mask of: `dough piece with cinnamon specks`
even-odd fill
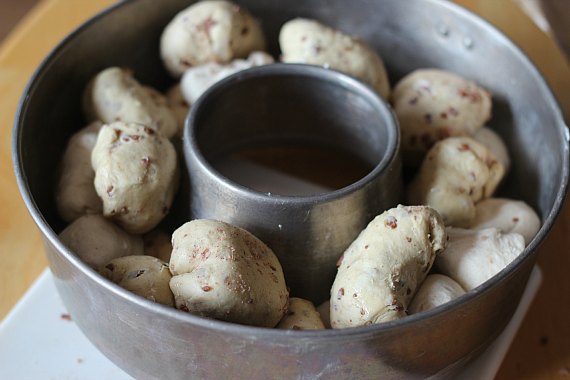
[[[504,176],[504,167],[495,157],[491,151],[470,137],[453,137],[440,141],[430,149],[413,181],[408,185],[407,198],[408,204],[417,204],[430,206],[437,210],[443,218],[446,225],[466,228],[470,226],[476,215],[475,206],[476,202],[491,196]]]
[[[344,253],[331,290],[330,305],[330,319],[332,328],[341,328],[374,324],[397,319],[405,316],[407,308],[416,291],[427,275],[437,255],[446,247],[446,231],[441,217],[434,209],[424,206],[400,206],[380,214],[365,228]]]
[[[246,230],[220,221],[198,219],[184,224],[172,234],[173,250],[170,262],[170,269],[173,275],[170,285],[178,309],[202,316],[242,324],[266,327],[274,327],[282,318],[287,310],[289,296],[281,265],[272,250]]]
[[[169,306],[174,306],[174,298],[169,286],[169,282],[171,278],[171,274],[168,268],[168,264],[154,257],[142,255],[133,255],[118,258],[111,261],[104,266],[101,270],[102,275],[122,287],[136,294],[155,302]]]
[[[103,123],[97,121],[82,129],[73,135],[69,140],[60,165],[59,172],[58,182],[56,190],[56,203],[58,212],[64,221],[71,222],[76,219],[85,214],[102,214],[102,203],[95,190],[94,183],[94,178],[95,174],[91,166],[91,153],[97,139],[97,134]]]
[[[408,166],[417,166],[422,160],[428,150],[437,142],[445,138],[453,136],[472,136],[491,116],[492,103],[490,94],[476,83],[451,72],[437,69],[419,69],[407,75],[396,84],[392,93],[392,103],[399,122],[402,136],[402,156],[404,163]]]
[[[142,124],[155,130],[170,138],[176,134],[178,127],[176,117],[170,108],[166,97],[155,89],[141,84],[133,77],[133,73],[129,70],[117,67],[111,67],[98,73],[88,85],[85,90],[83,98],[83,108],[88,119],[99,120],[108,123],[118,121]]]
[[[130,233],[141,234],[150,231],[167,215],[178,187],[179,176],[175,149],[168,139],[154,130],[144,125],[133,123],[116,122],[102,126],[92,153],[92,166],[95,171],[95,190],[103,202],[103,215],[112,219]]]
[[[322,66],[340,71],[353,76],[368,84],[376,90],[383,98],[387,99],[390,92],[390,85],[383,61],[376,52],[362,41],[314,20],[300,18],[296,18],[284,24],[280,30],[279,40],[282,56],[281,60],[286,63],[298,63]]]
[[[320,317],[319,313],[311,301],[295,297],[291,297],[289,301],[289,306],[286,314],[276,327],[280,329],[305,330],[313,330],[326,329]]]
[[[185,70],[193,66],[213,62],[226,63],[236,58],[243,58],[253,51],[265,49],[265,39],[258,23],[248,11],[229,1],[211,0],[213,1],[200,1],[179,12],[164,29],[160,42],[160,54],[166,68],[174,78],[179,78]]]

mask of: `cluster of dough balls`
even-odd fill
[[[340,328],[361,326],[389,321],[437,307],[450,301],[481,285],[510,264],[523,252],[526,243],[533,238],[540,226],[539,218],[533,210],[523,202],[506,199],[491,199],[489,205],[483,203],[476,223],[469,228],[446,226],[442,215],[435,209],[429,206],[398,206],[379,215],[366,227],[347,249],[339,261],[339,266],[330,294],[330,300],[318,308],[324,318],[330,318],[324,323],[334,328]]]
[[[170,210],[178,188],[179,174],[178,159],[173,139],[180,135],[181,124],[171,100],[157,90],[138,81],[130,70],[117,67],[109,67],[97,73],[86,86],[83,95],[83,112],[89,124],[71,136],[62,157],[56,189],[56,205],[61,218],[68,224],[59,234],[61,241],[88,265],[124,287],[151,300],[167,305],[173,305],[173,295],[166,285],[170,274],[163,257],[153,257],[150,242],[160,235],[158,227]]]
[[[274,63],[274,58],[265,51],[266,43],[260,23],[246,10],[226,0],[199,1],[178,13],[165,28],[160,39],[160,57],[175,82],[164,94],[136,80],[136,73],[124,68],[110,67],[96,74],[84,89],[83,110],[89,124],[70,137],[61,162],[56,193],[57,211],[68,225],[60,234],[61,241],[85,262],[113,282],[149,300],[193,314],[241,324],[297,330],[352,327],[386,322],[436,307],[457,298],[488,280],[516,259],[540,229],[540,218],[525,202],[493,196],[512,164],[505,144],[497,133],[485,125],[492,116],[492,95],[474,81],[440,69],[416,69],[391,86],[381,57],[366,42],[314,20],[297,18],[284,23],[278,36],[282,62],[317,65],[345,72],[367,83],[392,105],[401,127],[403,164],[415,173],[407,185],[404,203],[375,217],[340,257],[329,299],[316,307],[312,302],[289,295],[282,269],[275,252],[248,231],[217,220],[191,220],[169,234],[158,227],[171,208],[178,186],[179,170],[176,149],[189,108],[216,82],[241,70]]]
[[[86,87],[83,96],[84,115],[91,123],[70,138],[62,159],[56,194],[56,202],[59,213],[63,220],[72,224],[83,215],[100,214],[116,223],[129,233],[142,235],[156,227],[169,211],[178,187],[179,172],[177,155],[173,144],[170,140],[176,133],[179,127],[166,97],[154,89],[138,82],[131,71],[116,67],[110,67],[96,74]]]
[[[391,102],[400,124],[402,136],[402,153],[404,164],[415,172],[407,185],[405,204],[429,207],[440,216],[448,238],[446,246],[433,260],[433,268],[421,282],[414,288],[407,304],[402,302],[406,314],[412,314],[431,309],[448,302],[479,286],[505,268],[519,256],[540,228],[540,219],[534,210],[524,202],[505,198],[494,198],[494,194],[508,172],[511,164],[506,146],[498,134],[484,125],[491,117],[492,100],[490,94],[476,83],[453,73],[437,69],[421,69],[408,74],[396,84],[391,96]],[[333,318],[335,289],[331,293],[331,322],[334,328]],[[352,326],[370,323],[353,317]]]
[[[145,87],[135,80],[129,71],[112,66],[97,74],[86,87],[84,94],[84,111],[87,120],[94,120],[88,125],[70,137],[62,159],[56,191],[56,203],[60,216],[68,225],[60,234],[62,241],[88,264],[97,269],[111,260],[122,256],[142,255],[143,250],[142,235],[154,229],[168,213],[178,187],[179,172],[177,155],[173,144],[169,139],[177,128],[172,126],[173,114],[165,105],[166,97],[150,87]]]
[[[197,2],[178,13],[164,29],[160,42],[160,55],[168,72],[176,79],[180,79],[181,94],[187,106],[192,105],[213,84],[226,77],[239,71],[258,66],[274,63],[274,58],[265,51],[266,43],[262,28],[253,15],[243,8],[225,0],[214,0]],[[384,64],[379,55],[362,40],[314,20],[297,18],[284,23],[279,34],[280,60],[284,63],[298,63],[316,65],[341,71],[360,79],[371,86],[384,98],[388,99],[390,92],[390,86]]]
[[[140,296],[155,302],[197,315],[237,323],[265,327],[275,327],[291,309],[289,305],[289,295],[280,263],[271,249],[246,230],[220,221],[197,219],[184,224],[173,232],[171,242],[164,233],[154,232],[145,238],[145,254],[125,256],[113,259],[100,268],[100,272],[110,280]]]

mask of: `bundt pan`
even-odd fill
[[[492,279],[465,295],[439,308],[388,323],[340,330],[302,331],[257,328],[202,318],[154,303],[133,294],[108,281],[80,260],[60,242],[57,235],[64,226],[56,211],[54,199],[54,176],[68,137],[85,124],[80,105],[81,94],[87,82],[95,73],[109,66],[131,67],[141,82],[163,89],[172,83],[159,58],[159,35],[170,19],[179,11],[193,2],[185,0],[132,0],[121,2],[87,22],[61,42],[39,67],[23,95],[14,130],[14,165],[21,193],[44,239],[45,249],[58,291],[74,320],[88,338],[110,359],[132,376],[142,379],[223,379],[380,379],[440,377],[450,376],[485,348],[503,330],[517,306],[536,259],[537,248],[545,238],[560,211],[567,190],[569,171],[569,136],[559,106],[541,75],[524,54],[507,38],[484,21],[450,2],[441,0],[288,0],[235,0],[261,20],[272,53],[278,58],[277,36],[281,25],[289,19],[300,16],[316,19],[362,38],[384,58],[392,84],[415,68],[436,67],[453,71],[478,82],[493,93],[493,117],[489,124],[508,144],[513,164],[508,176],[499,191],[499,195],[524,200],[538,211],[544,223],[537,235],[518,258]],[[188,218],[187,187],[183,186],[170,221],[179,225]]]

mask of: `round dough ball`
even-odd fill
[[[56,204],[59,214],[65,222],[70,222],[85,214],[102,214],[102,202],[95,190],[94,183],[95,174],[91,166],[91,153],[97,139],[98,132],[102,125],[102,122],[94,122],[73,135],[69,140],[60,165],[58,181],[56,191]]]
[[[282,54],[282,61],[286,63],[300,63],[318,65],[337,70],[353,76],[372,86],[381,96],[387,99],[390,92],[390,87],[383,61],[374,50],[358,39],[310,19],[297,18],[287,22],[282,26],[279,37],[279,41]]]
[[[494,228],[476,230],[457,228],[448,228],[449,241],[446,250],[437,257],[434,265],[438,272],[448,276],[457,282],[467,291],[471,290],[484,283],[503,269],[520,255],[525,248],[524,239],[521,235],[514,233],[505,234]]]
[[[407,203],[413,204],[429,205],[439,212],[447,226],[469,227],[476,216],[475,204],[482,199],[489,197],[493,194],[504,175],[504,169],[502,165],[494,156],[491,151],[470,137],[450,137],[439,142],[431,148],[423,162],[416,176],[408,186]]]
[[[177,14],[163,31],[160,42],[160,54],[166,68],[175,78],[180,77],[185,70],[193,66],[211,62],[227,63],[235,58],[241,58],[256,50],[265,50],[265,39],[258,23],[246,10],[228,1],[213,0],[197,2]]]
[[[247,59],[236,59],[227,64],[222,64],[214,62],[204,64],[190,68],[184,72],[181,81],[181,89],[182,95],[186,101],[192,104],[207,90],[218,81],[240,71],[250,68],[274,63],[273,57],[266,53],[257,51],[250,54]]]
[[[168,213],[178,186],[178,174],[176,152],[171,142],[156,131],[141,124],[118,122],[102,126],[92,153],[92,165],[95,172],[95,188],[103,203],[103,214],[111,218],[129,232],[137,234],[146,233],[155,227]]]
[[[431,274],[427,276],[409,305],[408,310],[410,314],[414,314],[431,309],[444,304],[466,293],[464,289],[455,281],[449,277],[441,274]]]
[[[280,329],[305,330],[313,330],[326,329],[320,317],[319,313],[311,302],[307,300],[295,297],[291,297],[289,300],[289,306],[286,314],[276,327]]]
[[[503,166],[506,172],[508,172],[510,165],[510,159],[507,147],[502,138],[493,130],[487,127],[481,127],[473,136],[473,138],[489,149]]]
[[[141,236],[131,235],[101,215],[88,214],[78,218],[63,230],[59,235],[62,242],[72,251],[87,264],[97,270],[110,261],[116,258],[129,255],[143,255],[143,242]]]
[[[491,116],[492,103],[490,94],[474,82],[453,73],[436,69],[421,69],[412,72],[400,80],[396,85],[392,93],[392,103],[400,125],[402,140],[402,159],[407,166],[417,166],[422,160],[426,153],[436,142],[451,136],[472,136]]]
[[[502,198],[489,198],[479,202],[475,207],[476,211],[476,215],[470,228],[477,229],[489,228],[493,227],[498,229],[504,233],[517,233],[523,236],[527,246],[541,227],[541,220],[535,211],[528,205],[524,202],[520,201]]]
[[[242,229],[223,222],[211,220],[194,220],[183,225],[173,233],[173,250],[170,262],[170,269],[173,275],[170,286],[175,298],[176,308],[203,316],[242,324],[266,327],[273,327],[284,317],[288,304],[288,292],[280,263],[274,253],[262,242],[250,233]]]
[[[174,298],[169,286],[169,282],[172,277],[168,267],[168,264],[154,257],[142,255],[122,257],[112,260],[104,266],[101,270],[102,275],[125,289],[152,301],[169,306],[174,306]]]
[[[106,123],[118,121],[139,123],[158,131],[169,138],[175,135],[178,129],[177,119],[168,104],[166,97],[156,90],[150,87],[141,85],[133,76],[132,71],[116,67],[110,67],[98,73],[88,85],[84,92],[83,101],[84,111],[88,118],[94,120],[100,120]]]

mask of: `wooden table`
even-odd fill
[[[0,262],[0,319],[5,316],[47,264],[43,251],[39,233],[29,215],[19,194],[11,165],[11,129],[19,98],[32,73],[49,50],[69,32],[93,14],[111,4],[113,0],[43,0],[24,19],[0,47],[0,162]],[[570,202],[568,202],[551,233],[540,249],[539,262],[544,274],[544,282],[519,331],[496,379],[570,379],[570,262]],[[511,0],[456,0],[462,5],[481,15],[506,33],[526,52],[539,68],[554,91],[569,120],[570,110],[570,69],[567,62],[551,38],[536,27]]]

